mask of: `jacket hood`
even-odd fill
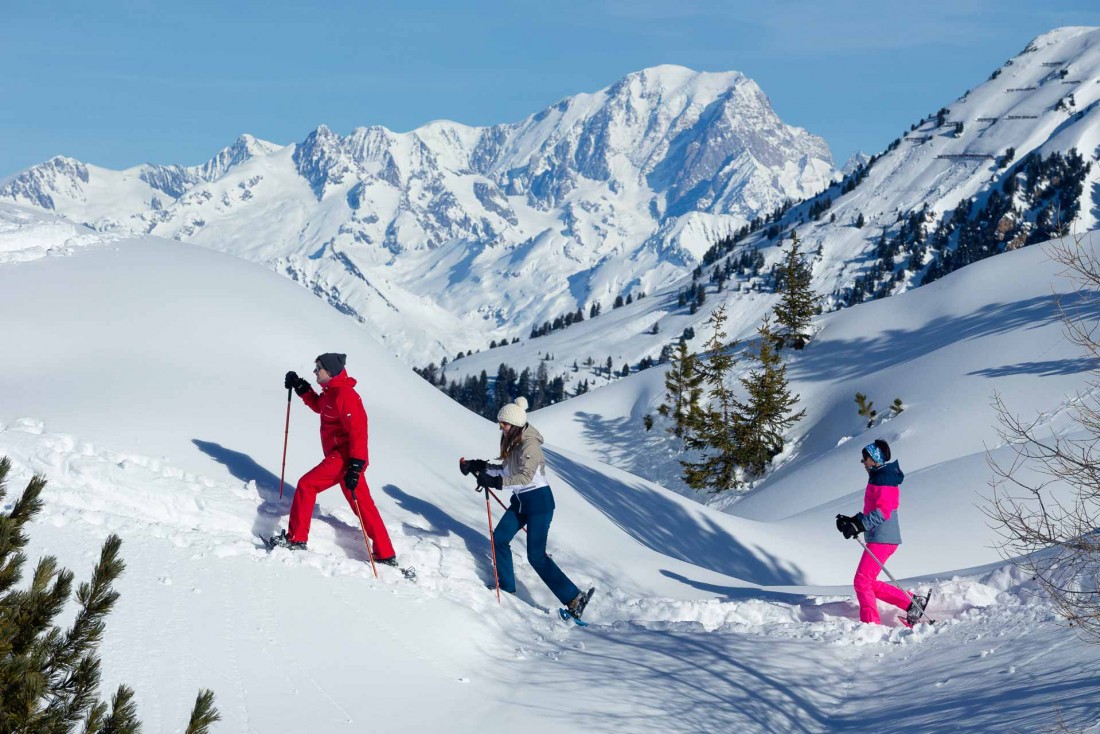
[[[531,439],[537,441],[540,446],[544,444],[544,439],[540,432],[535,427],[528,423],[524,430],[524,440]]]
[[[897,459],[884,465],[875,468],[869,474],[869,483],[878,486],[899,486],[902,482],[904,478],[904,474],[900,468]]]
[[[339,387],[355,387],[357,381],[349,376],[346,371],[340,371],[340,374],[332,377],[327,384],[323,386],[323,389],[327,389]]]

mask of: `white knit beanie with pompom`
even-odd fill
[[[528,406],[528,402],[524,397],[520,396],[516,400],[501,407],[497,417],[497,421],[520,427],[524,427],[527,423],[526,410]]]

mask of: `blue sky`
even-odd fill
[[[148,162],[198,164],[245,132],[279,143],[299,142],[321,122],[342,133],[370,124],[405,132],[437,118],[478,125],[517,121],[569,95],[601,89],[635,70],[667,62],[710,71],[738,70],[757,80],[783,119],[826,138],[840,166],[853,151],[878,152],[912,123],[977,84],[1036,35],[1063,25],[1100,25],[1100,3],[1065,0],[992,2],[926,0],[922,3],[808,0],[739,1],[685,0],[602,0],[542,2],[334,2],[310,5],[286,2],[25,2],[0,0],[0,178],[60,153],[114,169]]]

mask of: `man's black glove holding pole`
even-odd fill
[[[300,396],[310,391],[311,389],[309,382],[301,378],[293,371],[288,371],[285,376],[284,385],[284,389],[292,389]]]
[[[365,467],[365,461],[361,459],[353,459],[349,460],[344,477],[344,482],[349,491],[353,493],[359,482],[360,477]]]

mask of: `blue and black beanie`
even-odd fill
[[[876,439],[873,443],[869,444],[862,449],[862,454],[865,458],[869,458],[877,464],[884,464],[890,460],[891,456],[890,448],[887,442],[882,439]]]

